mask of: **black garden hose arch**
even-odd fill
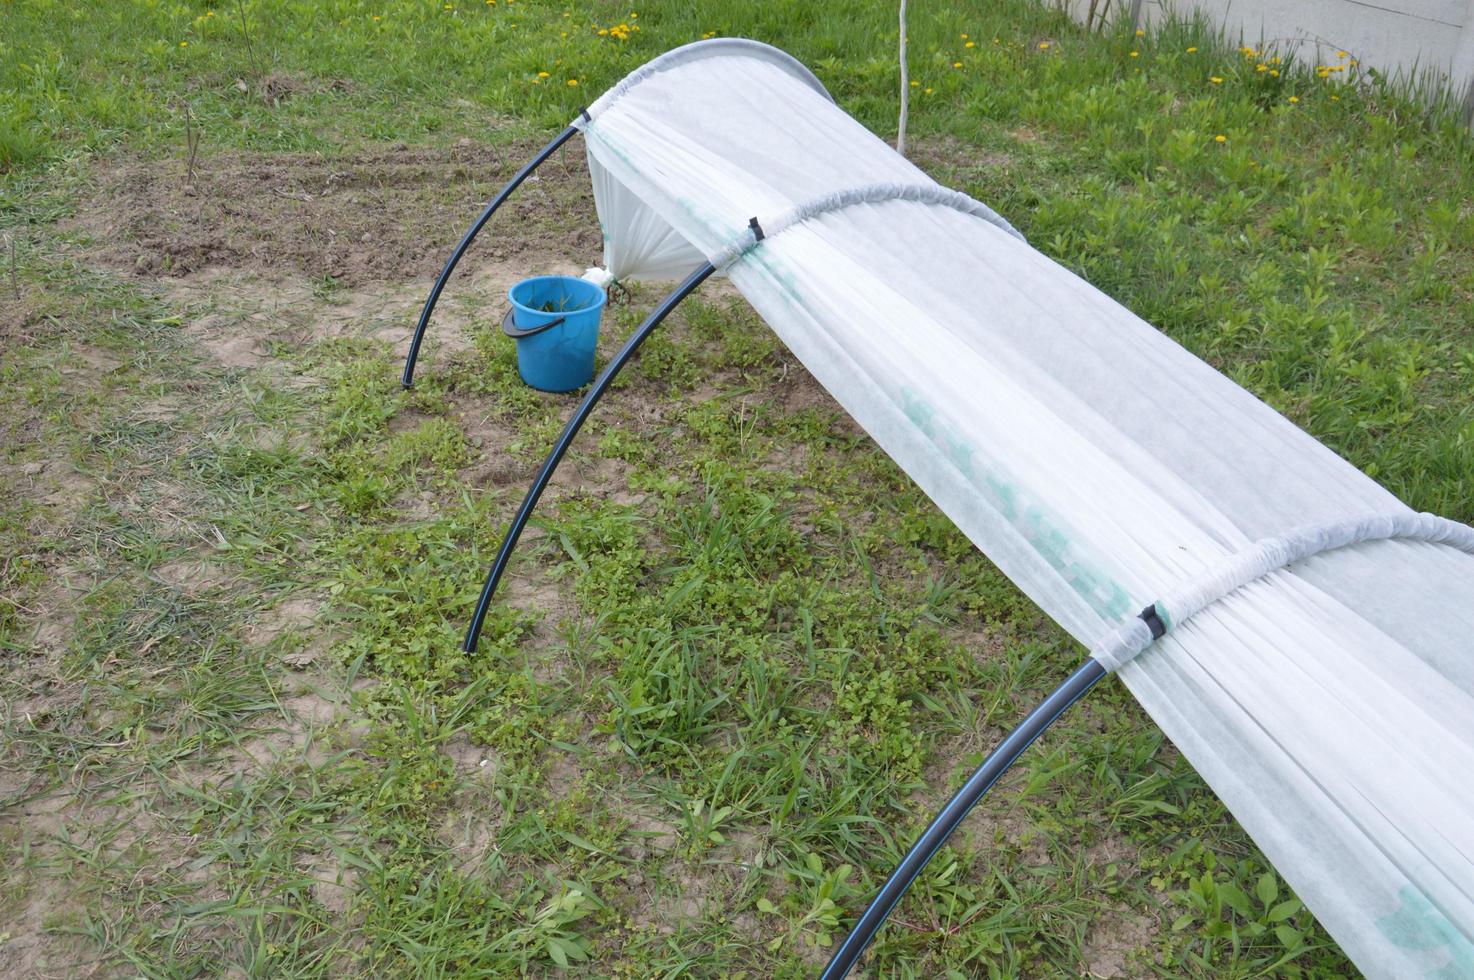
[[[576,434],[622,368],[633,356],[644,341],[682,301],[716,270],[709,261],[693,271],[655,308],[618,351],[598,377],[565,427],[529,489],[513,519],[484,585],[463,643],[463,650],[468,653],[476,650],[481,629],[497,587],[519,538],[541,495]]]
[[[499,208],[531,173],[579,131],[576,126],[568,126],[521,168],[488,204],[476,221],[467,231],[450,257],[429,293],[415,329],[406,359],[401,380],[402,388],[412,388],[416,363],[432,312],[450,276],[475,238]]]
[[[892,910],[932,858],[980,800],[1026,749],[1064,712],[1106,675],[1106,670],[1095,659],[1088,659],[1006,737],[951,799],[923,833],[885,883],[831,959],[820,980],[843,980],[864,952]]]

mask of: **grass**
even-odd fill
[[[388,144],[505,146],[558,128],[605,86],[663,49],[713,32],[769,39],[809,63],[846,109],[883,134],[895,125],[893,10],[822,2],[632,10],[607,3],[292,3],[9,5],[0,57],[0,227],[16,244],[3,322],[0,612],[0,962],[13,972],[295,975],[809,976],[950,789],[1080,655],[813,386],[741,300],[709,290],[650,344],[577,444],[512,569],[477,656],[458,652],[475,587],[526,480],[571,406],[518,385],[511,344],[494,329],[497,300],[461,311],[468,344],[430,349],[414,393],[397,391],[398,356],[353,299],[393,286],[305,276],[292,303],[252,302],[250,275],[187,294],[164,280],[100,269],[75,218],[97,202],[95,172],[117,154],[183,172],[231,152],[315,151],[334,159]],[[1417,507],[1474,521],[1474,224],[1468,135],[1376,81],[1236,50],[1196,23],[1088,34],[1043,7],[1013,1],[970,12],[912,10],[912,140],[924,168],[998,208],[1042,249],[1170,333]],[[911,891],[867,960],[870,975],[1340,976],[1354,971],[1217,800],[1119,686],[1109,681],[1033,749]],[[606,319],[605,354],[659,293],[646,287]],[[208,341],[220,335],[257,337],[265,356],[223,362]],[[390,317],[402,333],[416,311],[408,299]]]

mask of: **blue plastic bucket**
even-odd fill
[[[565,276],[541,276],[520,281],[509,290],[510,309],[503,321],[503,332],[516,340],[519,372],[524,382],[534,388],[549,392],[567,392],[586,385],[593,379],[599,324],[607,296],[602,288],[586,280]]]

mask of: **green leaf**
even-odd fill
[[[777,910],[774,904],[768,898],[764,897],[757,900],[756,906],[759,911],[766,914],[775,914]]]
[[[1266,918],[1269,923],[1279,922],[1289,918],[1299,912],[1303,904],[1296,898],[1290,898],[1274,906],[1269,912]]]
[[[1280,925],[1275,928],[1275,935],[1282,945],[1288,949],[1294,949],[1302,945],[1304,938],[1300,931],[1288,925]]]
[[[1248,897],[1238,886],[1231,883],[1223,883],[1218,886],[1218,893],[1223,902],[1240,915],[1246,918],[1252,916],[1251,907]]]
[[[1267,872],[1260,877],[1256,885],[1255,893],[1261,905],[1268,908],[1273,904],[1278,895],[1279,890],[1274,874]]]

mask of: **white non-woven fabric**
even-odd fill
[[[751,42],[706,43],[680,49],[635,73],[594,104],[583,124],[611,274],[674,279],[710,259],[721,268],[814,376],[991,559],[1070,633],[1087,645],[1129,623],[1146,604],[1191,592],[1202,608],[1119,670],[1121,677],[1362,970],[1372,976],[1474,977],[1474,557],[1446,543],[1393,537],[1326,550],[1283,567],[1273,564],[1220,598],[1190,588],[1253,559],[1259,542],[1352,519],[1414,521],[1405,504],[1264,404],[1090,285],[1032,249],[982,205],[966,206],[835,106],[812,77],[779,51]]]

